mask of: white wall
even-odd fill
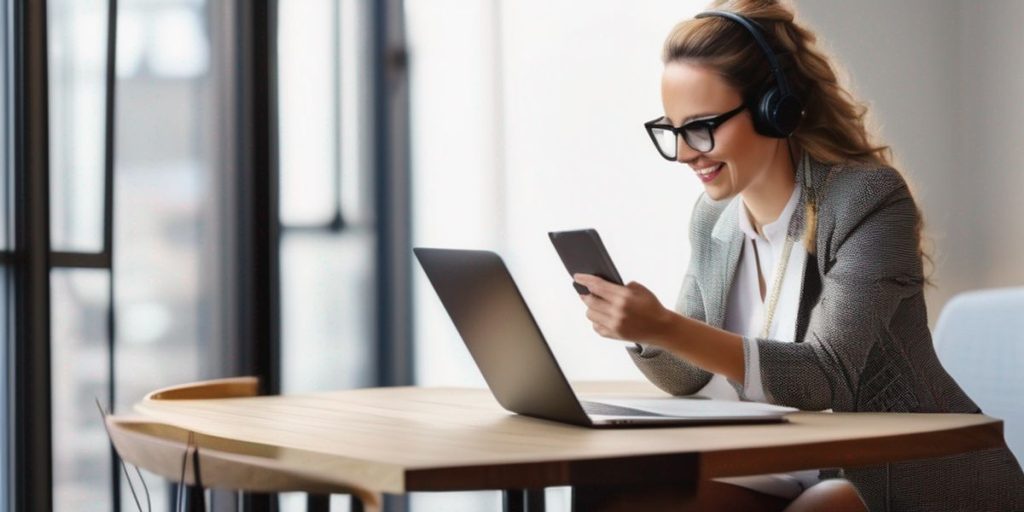
[[[858,1],[819,0],[798,2],[798,13],[815,29],[849,71],[856,96],[868,101],[874,118],[880,123],[882,137],[893,146],[900,169],[909,177],[922,207],[936,265],[933,279],[937,287],[926,290],[932,326],[945,302],[955,293],[971,289],[1024,284],[1024,270],[1019,263],[1024,247],[1024,154],[1019,150],[1024,136],[1024,104],[1017,99],[1024,88],[1024,36],[1018,28],[1024,20],[1024,3],[1016,1],[969,2],[948,0]]]
[[[1024,86],[1024,33],[1020,29],[1024,21],[1024,3],[1016,1],[989,1],[958,4],[962,23],[960,57],[962,63],[958,101],[969,136],[964,138],[959,145],[959,165],[954,192],[965,192],[963,214],[957,227],[958,237],[946,248],[957,257],[947,277],[955,275],[978,276],[964,280],[965,287],[1024,285],[1024,197],[1024,124],[1024,103],[1020,99]],[[976,252],[959,252],[960,247],[976,247]],[[950,285],[958,284],[950,278]]]
[[[603,339],[592,331],[583,307],[545,233],[552,230],[592,227],[599,229],[623,277],[649,286],[665,304],[674,304],[689,253],[686,235],[690,210],[702,187],[689,171],[659,158],[643,131],[643,122],[660,115],[660,47],[673,23],[698,11],[701,2],[660,1],[629,4],[614,0],[581,3],[533,1],[487,2],[420,0],[407,2],[413,87],[414,244],[418,245],[493,249],[502,254],[569,379],[642,378],[626,355],[623,342]],[[479,375],[428,282],[417,266],[417,338],[419,382],[426,384],[481,384]]]

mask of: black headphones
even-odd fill
[[[708,11],[697,14],[695,18],[718,17],[729,19],[744,27],[753,37],[768,60],[774,77],[775,84],[769,87],[750,105],[753,115],[753,122],[755,130],[762,135],[775,138],[787,138],[795,131],[804,115],[802,102],[791,90],[775,55],[766,41],[758,24],[745,16],[726,11]]]

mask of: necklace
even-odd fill
[[[761,333],[761,338],[767,338],[773,319],[776,307],[781,291],[781,287],[792,248],[794,244],[794,239],[787,234],[783,249],[783,253],[776,271],[771,294],[768,302],[765,306],[765,318]],[[810,166],[809,153],[804,150],[800,164],[796,171],[798,174],[802,169],[804,173],[804,178],[803,183],[809,192],[811,191],[810,184]],[[758,265],[758,272],[761,272],[760,265]],[[813,200],[812,197],[807,200]]]
[[[761,338],[767,338],[781,290],[782,282],[788,265],[788,261],[794,242],[793,237],[787,236],[783,248],[783,253],[775,273],[775,278],[773,282],[771,294],[765,308],[765,319],[761,333]],[[760,273],[760,266],[758,266],[759,271]]]

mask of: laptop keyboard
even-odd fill
[[[659,417],[664,415],[642,410],[596,402],[581,401],[584,411],[589,414],[600,415],[623,416]]]

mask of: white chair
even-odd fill
[[[1007,445],[1019,461],[1024,461],[1024,287],[972,291],[954,296],[942,310],[934,332],[934,342],[937,354],[944,367],[986,414],[1004,420],[1004,434]]]

